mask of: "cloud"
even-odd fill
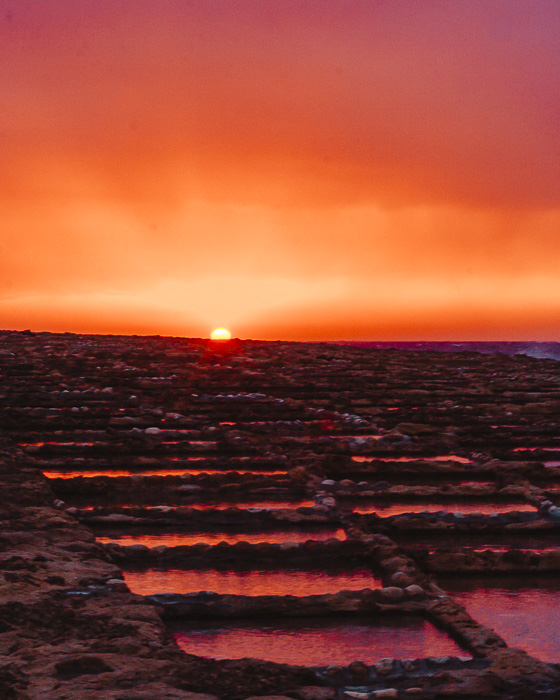
[[[257,9],[250,3],[135,3],[135,9],[101,1],[92,5],[29,2],[14,18],[7,34],[8,66],[19,81],[3,96],[7,139],[36,150],[53,147],[77,159],[98,178],[100,186],[136,203],[190,195],[189,185],[203,198],[231,198],[246,204],[320,205],[370,202],[400,206],[420,203],[541,207],[558,205],[558,76],[557,31],[560,21],[556,5],[517,0],[473,5],[469,2],[401,3],[349,2],[343,14],[333,1],[319,7],[293,2],[263,2]]]
[[[391,299],[391,289],[417,289],[401,299],[398,315],[402,327],[431,329],[433,308],[424,292],[431,288],[453,312],[460,307],[465,329],[511,317],[518,324],[529,316],[517,303],[497,305],[502,283],[531,292],[526,279],[550,279],[560,264],[559,213],[560,150],[557,35],[560,28],[560,5],[526,0],[387,2],[326,0],[319,5],[291,0],[175,2],[161,1],[74,3],[29,1],[14,4],[1,22],[5,80],[0,88],[0,145],[1,325],[17,322],[16,307],[24,315],[26,297],[33,319],[62,317],[75,326],[80,303],[93,322],[116,324],[119,308],[127,328],[144,327],[141,309],[159,314],[163,328],[175,328],[181,295],[193,303],[183,322],[201,330],[205,319],[240,308],[238,323],[277,321],[287,332],[300,317],[300,330],[337,323],[348,332],[372,311],[362,297]],[[546,296],[530,295],[536,314],[549,314]],[[234,288],[231,296],[208,291]],[[466,302],[454,298],[458,288]],[[404,313],[407,302],[416,314]],[[424,312],[414,301],[424,299]]]
[[[530,276],[515,280],[478,277],[447,282],[430,278],[412,280],[388,278],[357,285],[350,295],[353,303],[303,304],[284,307],[252,319],[247,329],[251,329],[254,337],[266,339],[311,340],[477,340],[547,340],[557,338],[557,319],[560,312],[560,297],[555,276],[546,277]]]

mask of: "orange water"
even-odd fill
[[[218,503],[189,504],[189,507],[200,510],[209,510],[213,509],[222,510],[227,508],[234,507],[241,509],[253,508],[272,509],[293,509],[301,507],[311,507],[315,505],[314,501],[308,500],[304,500],[296,502],[290,501],[253,501]]]
[[[480,513],[485,515],[495,513],[502,513],[514,511],[533,512],[537,512],[535,507],[529,504],[480,503],[472,503],[442,502],[440,503],[426,503],[394,504],[387,505],[375,504],[359,504],[346,507],[351,507],[354,512],[362,514],[369,514],[374,513],[381,517],[387,517],[407,513],[432,512],[445,511],[451,513],[460,512],[464,514]]]
[[[381,582],[368,570],[342,571],[333,573],[313,570],[269,570],[243,571],[154,569],[124,572],[125,581],[133,592],[142,595],[149,595],[162,592],[183,593],[202,591],[211,591],[221,594],[230,594],[254,596],[271,595],[294,595],[301,596],[334,593],[343,590],[360,590],[366,588],[375,589],[381,587]]]
[[[303,531],[277,531],[256,533],[252,532],[238,533],[217,533],[209,532],[197,533],[149,534],[141,534],[117,536],[98,536],[97,541],[102,543],[115,542],[124,545],[142,544],[151,547],[163,545],[170,547],[176,546],[193,545],[199,543],[214,545],[223,542],[230,544],[235,544],[243,541],[252,544],[263,542],[280,544],[288,542],[303,543],[309,540],[323,541],[334,537],[340,540],[346,540],[345,530],[337,529],[335,530]]]
[[[187,469],[158,469],[138,471],[120,470],[94,470],[56,471],[52,470],[42,472],[48,478],[54,478],[67,479],[79,477],[89,478],[103,476],[111,477],[132,476],[180,476],[186,474],[190,475],[211,474],[228,474],[233,472],[239,474],[270,475],[278,475],[287,474],[287,472],[282,470],[257,471],[238,469],[233,470],[201,469]]]
[[[370,462],[374,461],[393,462],[427,461],[452,461],[464,464],[470,464],[472,460],[455,455],[444,455],[442,456],[429,457],[423,456],[404,456],[396,458],[392,457],[362,456],[353,456],[351,459],[356,462]]]

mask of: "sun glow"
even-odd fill
[[[229,340],[231,337],[231,332],[224,328],[218,328],[213,330],[211,334],[211,340]]]

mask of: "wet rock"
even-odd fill
[[[151,549],[145,545],[141,544],[134,544],[132,545],[126,545],[121,547],[125,552],[128,555],[147,554]]]
[[[425,591],[420,585],[413,584],[408,586],[403,590],[408,597],[417,599],[425,597]]]
[[[344,679],[345,675],[345,671],[344,667],[333,664],[329,664],[325,669],[324,673],[328,678],[333,680],[337,678]]]
[[[396,602],[402,600],[404,597],[404,592],[402,588],[393,586],[381,588],[380,594],[383,600]]]
[[[374,666],[377,673],[382,676],[392,674],[394,662],[392,658],[383,658],[376,662]]]
[[[125,580],[113,578],[115,579],[110,579],[107,581],[107,585],[112,587],[115,588],[121,588],[125,589],[128,588],[126,582],[124,581]]]
[[[402,571],[398,571],[391,575],[390,579],[392,584],[399,587],[403,588],[412,584],[412,580],[409,575]]]
[[[375,690],[371,697],[379,700],[383,699],[388,700],[394,699],[398,697],[398,693],[397,689],[393,688],[389,688],[385,689]]]
[[[355,661],[350,664],[348,668],[351,675],[354,680],[359,683],[366,683],[369,677],[369,671],[368,666],[364,663],[360,661]]]

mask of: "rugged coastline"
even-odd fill
[[[332,345],[236,341],[214,344],[195,339],[88,336],[2,332],[0,396],[1,423],[0,490],[2,698],[237,699],[273,696],[299,700],[357,698],[499,698],[560,697],[560,668],[507,644],[497,631],[478,622],[438,584],[438,576],[495,573],[553,574],[560,570],[560,551],[547,546],[560,527],[560,432],[560,375],[558,362],[528,357],[376,350]],[[417,616],[444,632],[461,648],[461,654],[410,659],[382,657],[372,665],[356,659],[346,665],[296,666],[255,659],[217,660],[184,653],[175,643],[172,627],[175,620],[254,620],[264,615],[284,618],[333,618]],[[143,596],[131,592],[124,579],[127,569],[157,567],[195,568],[267,565],[308,567],[366,565],[380,581],[379,588],[306,596],[239,596],[204,592]],[[119,544],[120,537],[165,532],[181,538],[196,533],[234,533],[239,541],[152,546]],[[304,541],[267,541],[267,534],[290,531],[310,534]],[[345,534],[320,540],[313,534],[335,528]],[[478,512],[455,510],[458,501],[480,507]],[[382,508],[402,505],[402,512],[385,517]],[[242,539],[250,532],[263,537],[257,544]],[[306,498],[314,505],[285,507]],[[427,506],[418,512],[407,511],[407,504]],[[372,512],[357,512],[356,503],[368,505]],[[115,538],[109,545],[98,542],[95,536]],[[255,502],[253,507],[236,507],[241,500]]]

